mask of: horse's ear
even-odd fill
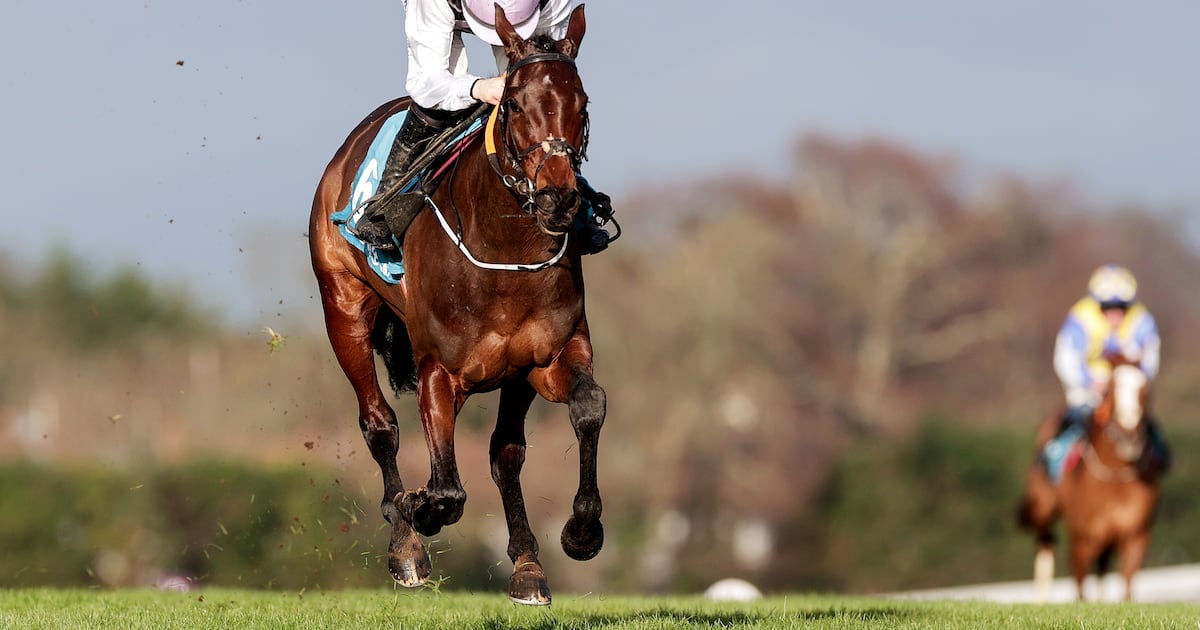
[[[585,33],[586,27],[586,23],[584,11],[584,5],[580,3],[572,12],[568,24],[566,35],[560,44],[560,51],[565,54],[573,58],[577,57],[580,45]]]
[[[495,9],[495,25],[497,34],[501,41],[506,52],[511,58],[514,53],[520,50],[519,46],[525,41],[516,33],[514,27],[508,19],[500,5],[498,3],[494,5]]]

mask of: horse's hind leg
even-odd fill
[[[390,573],[397,582],[406,587],[414,587],[425,583],[431,572],[431,565],[423,543],[401,515],[396,500],[405,491],[396,463],[399,444],[398,425],[394,411],[387,402],[379,385],[371,341],[371,331],[382,301],[366,286],[352,284],[353,280],[339,282],[327,275],[320,277],[322,297],[328,335],[337,360],[354,389],[358,403],[360,427],[372,456],[379,466],[383,477],[384,491],[381,507],[384,518],[392,525],[388,554]]]
[[[491,437],[490,450],[491,473],[501,495],[509,536],[507,553],[514,566],[509,585],[509,596],[514,602],[533,605],[548,605],[552,600],[546,577],[538,559],[538,543],[530,528],[524,502],[520,479],[525,457],[526,444],[524,430],[526,414],[536,393],[528,383],[521,381],[506,383],[501,389],[500,404],[496,427]]]

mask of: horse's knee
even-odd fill
[[[394,457],[398,451],[399,445],[399,437],[398,424],[395,417],[373,419],[359,418],[360,428],[370,451],[377,461],[382,457]]]
[[[579,370],[572,385],[568,403],[572,423],[577,433],[582,434],[591,434],[599,431],[603,425],[606,413],[606,394],[603,388],[596,383],[590,374]]]

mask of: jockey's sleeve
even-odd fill
[[[1055,345],[1054,356],[1054,370],[1065,387],[1070,388],[1086,387],[1091,384],[1091,376],[1087,368],[1086,350],[1088,341],[1086,333],[1081,323],[1074,317],[1068,316],[1058,334]]]
[[[1144,374],[1151,380],[1155,378],[1159,369],[1161,341],[1154,318],[1147,312],[1143,312],[1142,316],[1136,324],[1133,335],[1133,341],[1140,349],[1140,366]]]
[[[415,102],[423,107],[452,111],[470,108],[479,102],[470,95],[472,85],[481,76],[468,72],[468,61],[461,34],[454,30],[455,18],[447,0],[407,0],[405,8],[405,28],[408,45],[408,67],[406,89]],[[555,39],[560,39],[565,35],[571,11],[571,0],[548,0],[542,10],[535,34],[546,34]],[[507,60],[502,47],[492,46],[499,72],[507,68]]]
[[[405,7],[405,29],[407,40],[408,67],[405,87],[413,100],[422,107],[453,111],[470,107],[478,103],[470,94],[471,85],[480,77],[467,73],[467,57],[460,33],[454,31],[455,21],[454,13],[446,0],[407,0]]]

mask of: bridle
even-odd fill
[[[583,120],[583,140],[578,148],[562,137],[550,137],[535,143],[522,150],[515,149],[508,119],[515,101],[509,94],[512,78],[518,69],[535,63],[548,62],[566,63],[575,68],[575,59],[568,55],[555,52],[544,52],[530,55],[519,60],[508,69],[508,78],[495,117],[489,120],[488,137],[490,142],[493,122],[499,125],[504,164],[494,151],[488,151],[488,159],[506,187],[516,196],[527,214],[532,214],[535,208],[536,178],[549,159],[555,156],[561,156],[567,159],[573,171],[578,175],[581,164],[587,159],[586,152],[589,139],[590,121],[586,107],[581,113]],[[545,152],[534,170],[533,177],[525,176],[520,162],[539,149]],[[512,173],[505,173],[505,164]]]
[[[519,151],[515,149],[510,130],[509,117],[514,100],[508,96],[511,79],[519,68],[535,63],[544,62],[566,63],[575,68],[575,59],[562,53],[548,52],[529,55],[510,66],[500,104],[488,118],[484,131],[485,156],[504,184],[517,198],[526,214],[533,215],[537,206],[535,179],[549,158],[560,154],[568,160],[574,173],[578,176],[581,163],[586,159],[586,149],[589,137],[590,123],[586,107],[581,113],[583,120],[583,140],[578,148],[564,138],[550,137]],[[461,232],[453,229],[433,200],[427,195],[426,200],[443,229],[455,245],[471,263],[480,268],[487,270],[537,272],[557,264],[567,252],[568,234],[563,234],[561,246],[551,258],[538,263],[496,263],[479,260],[469,249]],[[541,148],[545,153],[534,172],[533,178],[524,175],[520,161]],[[504,162],[517,174],[506,173],[495,146],[495,125],[499,125]]]

